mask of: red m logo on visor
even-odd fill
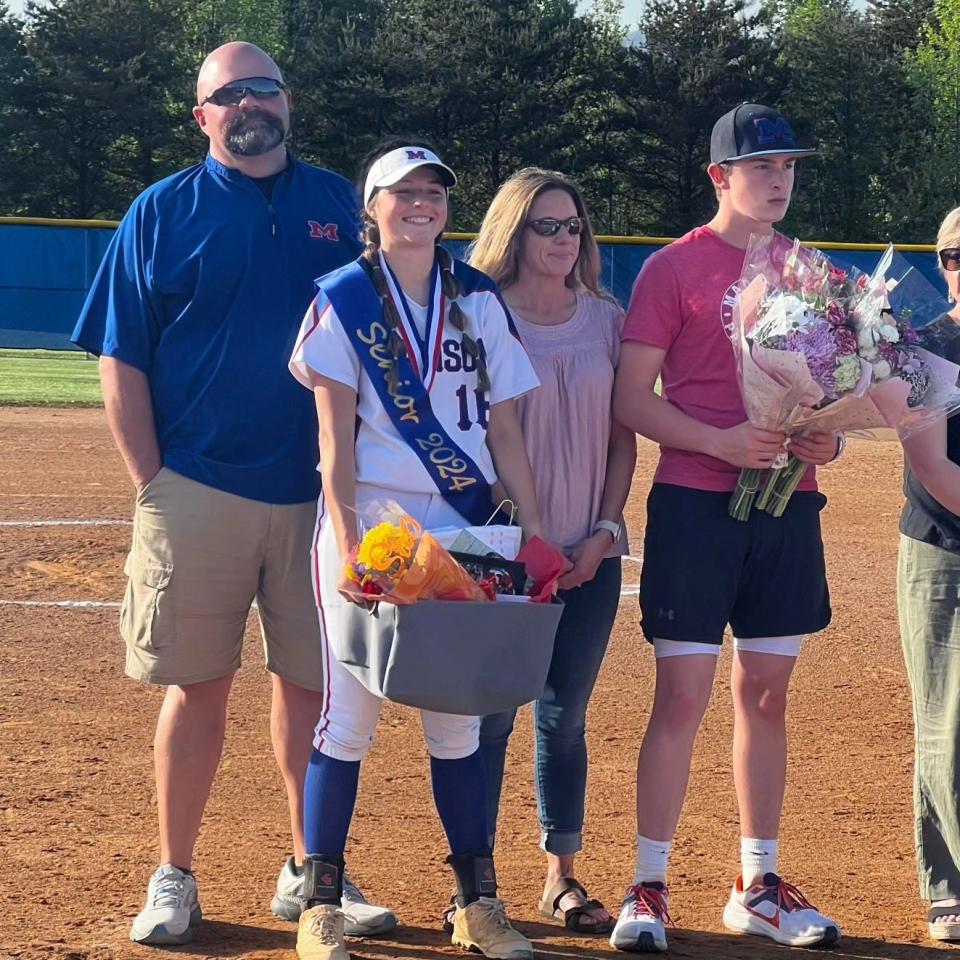
[[[406,152],[408,160],[427,160],[426,153],[424,150],[408,150]]]
[[[324,240],[338,242],[339,238],[338,233],[338,225],[335,223],[322,224],[316,221],[308,220],[309,234],[311,238]]]

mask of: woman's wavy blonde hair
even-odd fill
[[[580,251],[574,266],[565,281],[567,288],[607,300],[614,300],[602,286],[600,280],[601,264],[599,250],[582,197],[574,184],[561,173],[529,166],[512,175],[498,190],[482,222],[478,236],[468,250],[469,264],[493,278],[502,289],[508,288],[518,277],[521,235],[528,221],[531,208],[537,197],[548,190],[560,189],[570,196],[584,224],[580,237]]]

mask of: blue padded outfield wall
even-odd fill
[[[87,291],[111,238],[114,225],[85,221],[28,221],[0,217],[0,347],[68,349],[70,336]],[[625,305],[633,283],[645,259],[668,241],[630,238],[605,238],[601,245],[604,284]],[[851,264],[868,273],[872,271],[882,250],[856,246],[823,244],[831,258],[839,264]],[[901,247],[904,256],[943,292],[932,248]],[[461,254],[468,243],[459,236],[447,242],[454,254]]]
[[[86,294],[113,234],[113,228],[65,226],[54,225],[56,221],[35,225],[0,221],[0,347],[34,347],[56,349],[72,348],[69,339]]]

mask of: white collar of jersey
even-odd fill
[[[438,262],[435,258],[431,279],[424,333],[422,338],[414,322],[409,302],[381,250],[379,254],[382,269],[388,285],[389,292],[400,317],[400,330],[412,365],[429,392],[436,376],[445,321],[446,301],[443,295]]]

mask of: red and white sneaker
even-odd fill
[[[619,950],[642,953],[650,953],[667,951],[665,924],[674,925],[668,913],[668,891],[665,885],[659,882],[646,882],[628,888],[622,904],[620,913],[610,938],[610,944]]]
[[[792,946],[829,946],[840,940],[841,932],[838,924],[821,913],[793,886],[774,873],[768,873],[759,881],[744,891],[742,876],[738,876],[723,913],[723,925],[732,932],[765,936],[780,944]]]

